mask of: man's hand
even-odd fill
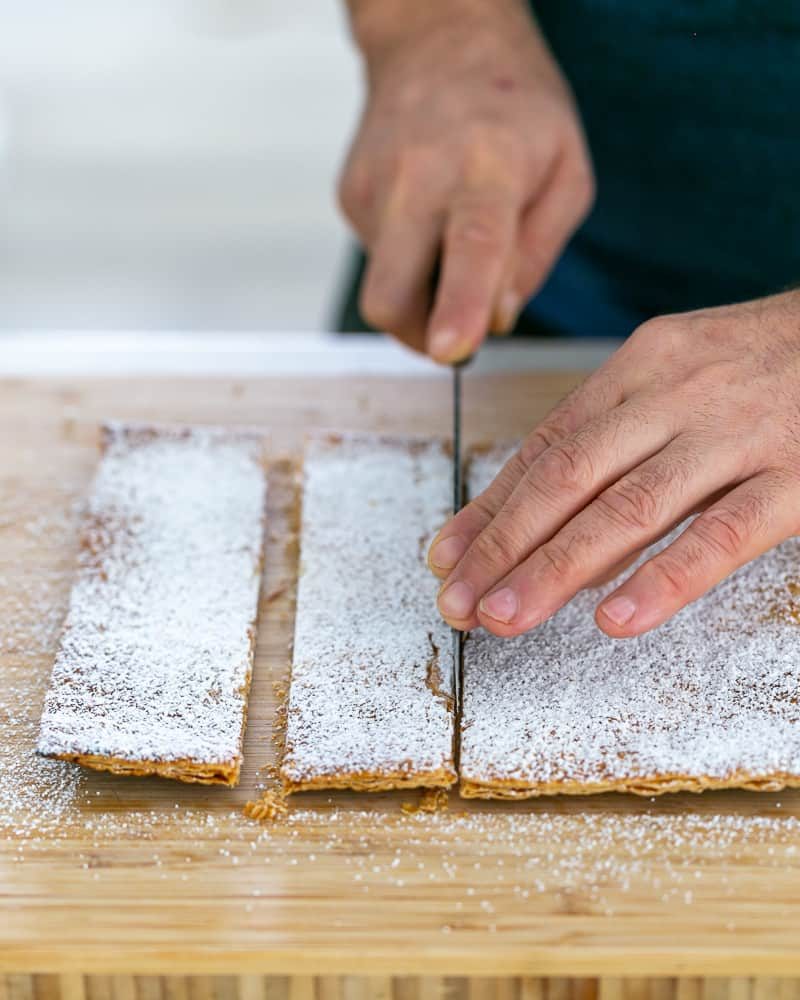
[[[369,261],[361,296],[362,315],[371,323],[442,362],[458,361],[474,352],[490,328],[500,333],[510,330],[524,301],[540,286],[571,234],[584,218],[593,200],[593,176],[581,128],[569,90],[522,0],[436,0],[433,4],[403,0],[349,0],[355,36],[365,56],[369,98],[339,184],[342,209],[367,249]],[[438,261],[440,277],[432,299],[432,277]]]
[[[539,625],[582,589],[617,570],[693,512],[702,511],[674,541],[648,560],[599,605],[595,620],[612,637],[634,636],[656,627],[740,566],[800,530],[800,290],[748,303],[654,319],[642,325],[611,359],[562,402],[530,434],[490,487],[445,525],[430,548],[429,563],[436,574],[446,579],[439,597],[440,612],[455,628],[468,629],[480,624],[499,636],[513,636]]]

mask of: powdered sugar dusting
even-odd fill
[[[623,786],[646,793],[683,788],[698,789],[708,781],[769,788],[800,781],[800,685],[798,579],[800,540],[792,539],[742,569],[656,631],[635,639],[615,641],[602,634],[592,620],[596,604],[615,584],[582,593],[544,625],[517,639],[501,640],[479,629],[466,642],[461,765],[462,779],[473,793],[535,794],[539,791],[592,790]],[[483,489],[500,464],[499,452],[474,458],[469,476],[472,495]]]
[[[115,425],[107,429],[105,450],[89,499],[78,571],[41,721],[38,751],[50,755],[95,755],[135,762],[187,761],[230,766],[239,759],[259,586],[266,484],[262,439],[254,432],[209,428],[143,428]]]
[[[449,513],[451,459],[442,443],[362,436],[330,436],[311,439],[305,457],[300,576],[285,758],[281,775],[291,787],[306,783],[333,784],[350,776],[357,787],[453,782],[452,653],[451,634],[434,608],[437,585],[423,561],[428,543]]]

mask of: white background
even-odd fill
[[[360,67],[336,0],[0,0],[0,330],[314,330],[328,327],[333,291],[341,274],[347,237],[332,198],[336,171],[360,105]]]

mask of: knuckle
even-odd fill
[[[435,303],[429,323],[430,328],[450,327],[458,329],[466,342],[470,344],[469,353],[476,351],[482,340],[489,323],[491,305],[487,295],[480,290],[470,288],[464,283],[465,279],[457,280],[451,277],[449,281],[441,284],[437,290]]]
[[[575,438],[569,438],[558,441],[541,455],[532,468],[537,480],[545,483],[552,489],[558,492],[576,493],[584,491],[594,479],[594,469],[592,460],[585,447]]]
[[[470,207],[469,209],[458,213],[449,226],[449,236],[451,241],[456,244],[465,244],[474,246],[488,253],[500,252],[504,247],[504,235],[493,211],[480,207]]]
[[[442,171],[442,153],[440,149],[419,143],[414,143],[400,149],[395,155],[393,173],[395,185],[405,192],[418,195],[420,190],[423,190],[430,179],[440,176]]]
[[[745,372],[735,363],[728,360],[722,359],[707,363],[687,374],[683,384],[685,390],[703,400],[719,397],[720,390],[739,388],[743,388],[742,377],[752,377],[750,372]],[[737,398],[736,405],[738,413],[743,413],[743,401]],[[752,405],[752,400],[744,400],[744,406]]]
[[[371,198],[371,187],[366,173],[354,165],[347,165],[339,177],[337,188],[337,198],[339,206],[344,216],[355,228],[359,228],[369,209]]]
[[[359,299],[359,308],[363,317],[369,324],[377,329],[393,329],[402,322],[402,311],[392,297],[383,283],[378,280],[374,279],[366,282],[362,288]]]
[[[552,539],[539,548],[538,557],[552,574],[559,579],[573,577],[579,572],[579,565],[572,550],[556,539]]]
[[[557,444],[564,436],[563,430],[553,422],[545,422],[534,429],[526,438],[520,448],[520,457],[526,468],[540,455]]]
[[[469,182],[463,182],[462,190],[453,195],[447,235],[452,241],[464,241],[491,249],[504,247],[509,214],[508,207],[511,200],[510,194],[502,184],[496,181],[489,182],[485,181],[471,187]]]
[[[502,131],[496,126],[492,127],[484,117],[479,117],[471,120],[464,125],[463,135],[464,145],[467,150],[474,150],[483,151],[492,148],[492,139],[497,139]]]
[[[686,328],[677,315],[662,315],[647,320],[636,329],[631,336],[632,344],[642,347],[649,351],[657,351],[660,356],[677,353],[684,345],[686,340]]]
[[[650,590],[667,598],[670,603],[683,601],[690,588],[691,578],[687,564],[671,553],[665,552],[651,559],[640,571],[647,576]]]
[[[752,502],[747,505],[725,507],[721,506],[710,509],[698,516],[693,526],[694,532],[703,544],[714,552],[732,558],[736,557],[746,545],[749,539],[757,529],[761,514],[757,504]]]
[[[501,469],[490,488],[491,496],[490,501],[496,498],[500,500],[506,497],[510,497],[516,487],[524,478],[527,468],[522,461],[521,457],[519,453],[511,456]],[[503,504],[499,502],[497,510]]]
[[[479,522],[488,525],[492,520],[496,512],[488,495],[488,491],[484,491],[484,493],[480,494],[472,499],[465,509],[473,513]]]
[[[462,171],[466,177],[480,179],[488,176],[509,177],[513,176],[513,164],[518,162],[523,145],[517,130],[509,123],[482,117],[468,123],[463,130],[463,152]]]
[[[642,533],[649,532],[659,519],[661,504],[657,491],[649,484],[633,477],[629,477],[620,481],[599,495],[595,500],[595,504],[607,519],[628,529],[633,528]]]
[[[518,535],[506,525],[501,529],[490,526],[481,533],[474,541],[470,551],[470,560],[483,570],[492,570],[500,567],[504,568],[513,566],[518,562],[523,552]]]

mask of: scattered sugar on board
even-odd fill
[[[595,605],[614,585],[582,592],[550,620],[528,634],[512,640],[500,640],[479,629],[465,643],[464,720],[461,753],[462,778],[484,786],[501,783],[524,790],[546,782],[608,783],[640,780],[645,787],[659,776],[725,780],[739,771],[780,788],[782,775],[800,779],[800,677],[797,582],[800,571],[800,539],[791,539],[738,572],[660,628],[637,639],[613,640],[600,633],[592,619]],[[500,465],[500,454],[490,453],[473,461],[469,483],[473,495],[484,487]]]
[[[442,783],[453,782],[452,644],[450,632],[434,608],[437,583],[424,564],[428,541],[448,516],[451,460],[442,442],[385,438],[371,435],[320,435],[309,440],[305,451],[300,571],[285,758],[281,773],[289,785],[330,780],[342,775],[358,775],[380,783],[402,773],[407,780],[423,774],[442,775]]]
[[[105,449],[89,496],[86,527],[66,622],[42,716],[39,750],[45,754],[78,753],[136,761],[176,761],[228,764],[239,757],[253,627],[258,597],[265,494],[263,439],[258,433],[216,428],[140,428],[111,424]]]
[[[244,879],[236,884],[243,897],[269,907],[278,895],[314,892],[317,867],[329,893],[333,858],[342,893],[374,894],[383,906],[387,899],[418,899],[420,892],[434,891],[446,934],[467,927],[501,928],[540,896],[556,911],[611,916],[626,909],[625,897],[632,893],[653,909],[703,905],[718,915],[720,897],[732,905],[752,900],[753,872],[758,872],[759,893],[800,884],[800,821],[794,816],[718,814],[624,814],[602,811],[571,815],[546,812],[521,812],[516,806],[459,814],[386,812],[381,809],[296,809],[265,827],[244,819],[238,811],[187,809],[177,803],[174,811],[162,808],[121,814],[117,810],[81,816],[74,864],[95,881],[112,875],[121,842],[153,842],[150,866],[158,880],[199,885],[211,865],[231,865]],[[69,825],[43,831],[17,831],[16,862],[36,859],[57,836],[69,836]]]
[[[67,605],[69,586],[73,575],[83,483],[46,482],[39,486],[15,482],[0,485],[0,672],[0,727],[4,733],[0,745],[0,830],[53,828],[73,808],[82,777],[79,769],[63,763],[43,759],[35,753],[39,717],[57,640]]]
[[[628,893],[645,894],[654,908],[706,903],[718,913],[720,893],[732,903],[748,898],[751,886],[747,879],[737,886],[737,865],[761,869],[760,888],[800,877],[799,820],[730,814],[630,815],[601,812],[576,815],[509,813],[500,806],[496,811],[457,815],[417,814],[398,819],[367,812],[298,810],[290,813],[285,826],[269,827],[263,842],[276,848],[270,860],[284,871],[297,869],[305,892],[314,878],[304,841],[313,841],[314,860],[333,854],[348,869],[354,890],[386,899],[386,891],[415,898],[423,886],[445,886],[446,892],[437,896],[442,911],[450,911],[444,934],[482,919],[488,930],[499,927],[536,896],[549,895],[560,912],[565,904],[557,900],[570,898],[569,912],[612,915]]]

